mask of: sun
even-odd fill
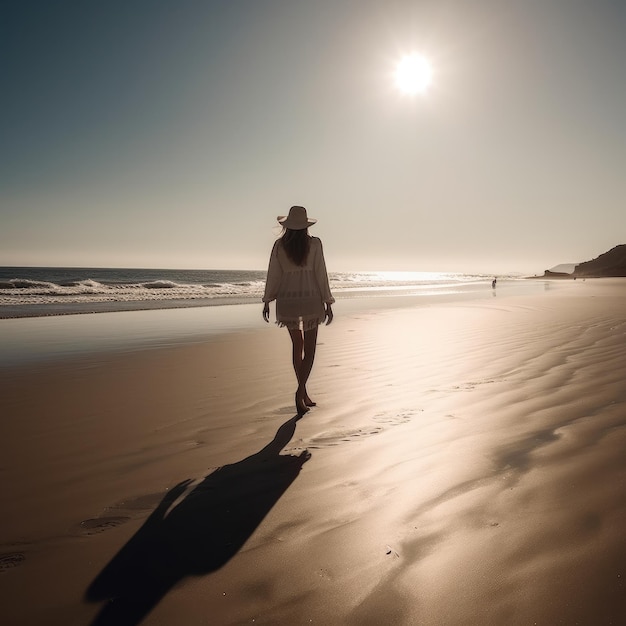
[[[404,57],[397,63],[395,74],[395,84],[400,91],[406,94],[425,94],[428,90],[432,83],[433,71],[430,61],[425,57],[417,53],[413,53]]]

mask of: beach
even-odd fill
[[[1,445],[0,596],[3,623],[22,626],[45,624],[413,624],[436,625],[620,624],[626,622],[626,454],[626,278],[550,283],[530,294],[502,296],[499,289],[475,299],[389,297],[337,302],[333,325],[320,328],[317,355],[308,390],[318,405],[298,421],[292,400],[295,388],[288,333],[262,322],[260,304],[254,310],[255,324],[221,325],[219,331],[102,349],[90,349],[2,366],[0,382]],[[31,320],[0,320],[23,330]],[[168,315],[200,315],[201,309],[168,312]]]

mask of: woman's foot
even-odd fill
[[[295,402],[297,413],[300,417],[306,413],[310,410],[306,404],[304,399],[302,395],[297,391],[295,395]]]
[[[316,406],[316,402],[313,401],[308,394],[306,387],[303,388],[302,396],[305,406],[309,407],[313,407]]]

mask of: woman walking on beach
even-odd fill
[[[297,414],[302,415],[315,405],[308,395],[306,385],[312,369],[315,354],[318,326],[326,320],[327,325],[333,321],[332,305],[335,301],[330,290],[321,239],[309,235],[308,228],[318,220],[308,219],[305,207],[292,206],[288,216],[278,216],[278,221],[283,227],[283,234],[274,244],[270,257],[264,296],[263,318],[269,323],[269,303],[276,299],[276,319],[279,326],[287,328],[291,337],[293,353],[293,365],[298,384],[295,399]]]

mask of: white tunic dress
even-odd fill
[[[309,253],[305,265],[299,266],[289,259],[279,238],[275,243],[270,258],[263,301],[268,303],[276,299],[276,315],[277,323],[290,329],[310,330],[325,320],[325,303],[330,304],[336,302],[331,294],[321,241],[318,237],[311,237]]]

